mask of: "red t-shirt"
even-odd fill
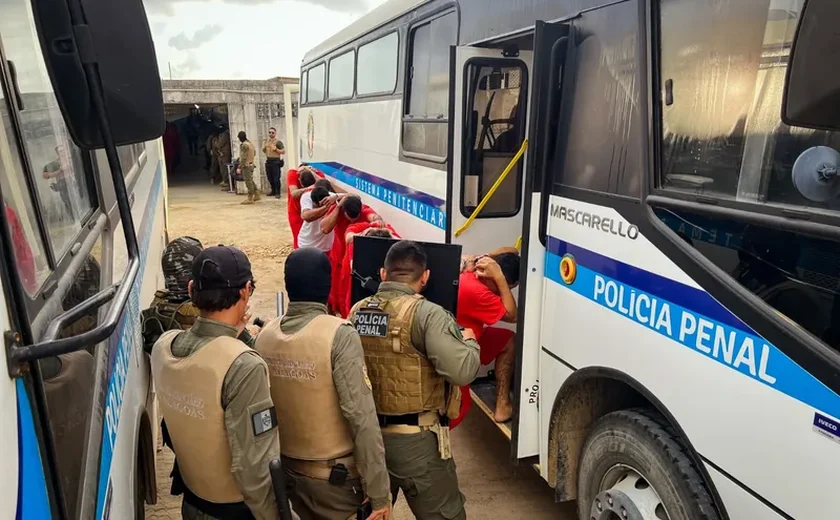
[[[456,321],[462,327],[471,329],[479,340],[485,327],[499,322],[506,315],[506,310],[500,296],[494,293],[471,272],[461,273],[459,284],[458,302]]]
[[[5,205],[5,212],[8,224],[11,232],[13,244],[13,248],[21,280],[24,286],[29,294],[34,294],[38,287],[35,263],[34,257],[16,213],[11,207]]]
[[[293,189],[299,188],[299,174],[297,169],[290,168],[287,172],[287,207],[288,217],[290,222],[302,221],[301,213],[300,200],[292,197],[291,193]],[[323,175],[316,171],[315,172],[316,177],[323,178]]]
[[[332,309],[341,311],[342,292],[340,283],[342,275],[342,265],[346,248],[346,241],[345,237],[349,227],[356,224],[369,224],[372,217],[378,215],[371,208],[363,204],[361,212],[355,221],[350,221],[342,210],[338,215],[334,229],[335,238],[330,253],[330,259],[332,270],[332,284],[330,298],[329,302]],[[366,226],[360,231],[353,231],[358,233],[371,226]],[[339,211],[337,207],[331,211]]]
[[[338,281],[339,285],[338,302],[339,310],[342,316],[346,318],[349,314],[352,307],[352,280],[351,265],[353,258],[355,241],[348,244],[346,244],[345,251],[341,264]],[[347,227],[345,234],[350,233],[358,234],[374,226],[371,222],[358,222]],[[390,230],[394,238],[401,238],[399,234],[389,225],[386,224],[386,228]]]
[[[466,272],[461,274],[459,282],[458,304],[456,318],[457,323],[462,327],[471,329],[479,341],[486,327],[494,324],[500,321],[506,313],[501,297],[492,292],[485,284],[481,282],[473,272]],[[454,428],[459,425],[471,408],[472,404],[469,385],[461,387],[462,399],[459,416],[451,422],[450,427]]]

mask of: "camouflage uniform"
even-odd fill
[[[166,290],[157,291],[150,307],[141,313],[144,348],[147,352],[151,352],[151,348],[155,342],[165,331],[174,329],[185,330],[189,329],[200,314],[189,299],[188,285],[191,277],[191,268],[194,258],[203,248],[199,240],[189,237],[181,237],[174,240],[166,247],[162,259],[162,264]]]
[[[256,155],[256,151],[253,145],[250,141],[246,140],[240,144],[239,161],[239,167],[243,176],[248,189],[248,200],[242,203],[245,204],[251,203],[261,200],[253,177],[255,166],[254,162]]]

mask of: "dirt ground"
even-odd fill
[[[283,289],[284,259],[292,249],[285,200],[263,198],[260,203],[250,206],[240,206],[243,197],[224,193],[205,182],[198,181],[186,182],[174,177],[170,179],[169,202],[169,230],[171,238],[187,235],[197,238],[206,246],[217,244],[233,245],[243,250],[250,258],[257,286],[252,305],[253,316],[268,319],[276,316],[276,292]],[[572,520],[576,518],[572,504],[554,504],[553,492],[531,467],[515,467],[509,460],[510,445],[491,421],[475,406],[473,412],[453,433],[453,451],[458,464],[458,472],[461,489],[466,497],[468,518],[486,520],[521,518],[538,519]],[[146,507],[147,518],[154,520],[172,520],[180,518],[180,499],[169,495],[169,475],[173,460],[172,452],[164,448],[158,454],[158,505]],[[396,520],[405,520],[414,518],[401,497],[392,517]]]

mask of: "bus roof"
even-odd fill
[[[307,64],[319,58],[342,45],[359,37],[370,31],[431,0],[389,0],[346,27],[306,53],[303,59],[303,64]]]

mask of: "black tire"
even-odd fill
[[[601,418],[594,424],[582,449],[578,477],[578,513],[580,520],[589,520],[600,517],[592,514],[595,497],[613,486],[604,477],[610,478],[623,468],[632,468],[651,486],[658,496],[664,510],[658,509],[661,514],[667,511],[667,516],[656,516],[644,520],[658,520],[663,517],[672,520],[721,520],[710,492],[672,427],[659,413],[648,409],[634,409],[614,412]],[[601,489],[602,481],[607,489]]]
[[[145,520],[145,505],[146,491],[145,493],[146,482],[142,464],[142,458],[138,452],[136,466],[134,487],[135,507],[135,512],[134,516],[135,520]]]

